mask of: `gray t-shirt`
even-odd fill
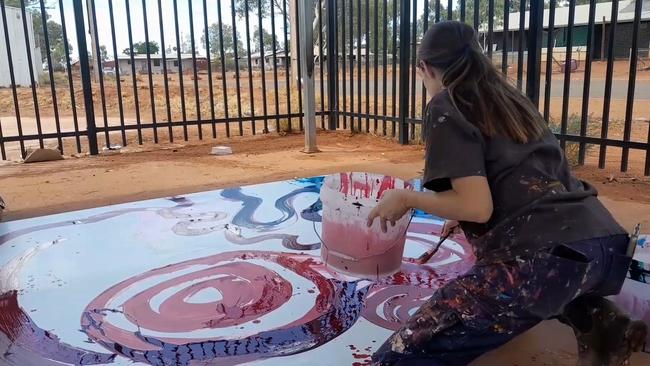
[[[626,233],[624,229],[620,226],[597,198],[597,193],[594,187],[573,177],[563,152],[550,129],[538,141],[520,144],[503,137],[487,138],[455,108],[447,91],[443,91],[434,97],[428,105],[424,119],[426,143],[426,159],[423,183],[425,188],[438,192],[451,189],[451,179],[470,176],[485,176],[490,186],[494,208],[492,218],[485,224],[461,222],[462,229],[475,249],[479,263],[492,263],[530,256],[539,250],[577,241]]]

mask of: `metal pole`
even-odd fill
[[[410,0],[401,0],[400,25],[400,41],[399,52],[400,56],[399,79],[399,140],[399,144],[408,144],[408,125],[407,120],[409,108],[409,67],[410,49],[409,40],[411,20],[410,17]]]
[[[299,40],[300,44],[299,49],[300,53],[302,91],[303,95],[303,107],[305,135],[305,153],[312,153],[318,152],[316,145],[316,127],[315,104],[314,62],[314,49],[313,27],[314,5],[313,0],[304,0],[299,2],[298,13],[299,32],[301,36]]]
[[[528,53],[528,59],[526,85],[526,93],[536,107],[539,105],[540,84],[541,62],[541,53],[543,29],[544,0],[531,0],[528,41],[527,47]],[[522,33],[519,35],[523,37]]]
[[[338,100],[337,92],[336,88],[338,76],[337,64],[338,62],[336,20],[337,22],[337,7],[336,0],[328,0],[327,5],[327,58],[328,72],[327,70],[328,81],[327,85],[328,91],[329,115],[328,113],[328,130],[336,130],[337,126]]]
[[[91,155],[98,155],[98,149],[95,120],[91,81],[88,53],[84,23],[84,18],[82,0],[73,0],[74,13],[75,17],[75,23],[78,45],[79,60],[80,66],[86,118],[89,149]]]

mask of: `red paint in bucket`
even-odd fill
[[[322,242],[321,256],[326,264],[337,271],[357,277],[376,278],[389,275],[398,271],[402,262],[402,256],[410,215],[406,215],[385,233],[381,232],[379,220],[375,221],[371,227],[367,228],[366,221],[369,213],[374,208],[385,191],[392,189],[411,189],[410,185],[402,180],[393,177],[368,173],[343,173],[326,177],[320,194],[323,205]]]

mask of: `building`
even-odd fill
[[[290,55],[288,55],[286,51],[282,50],[276,50],[275,56],[278,69],[279,68],[284,68],[288,64],[290,64]],[[265,70],[272,70],[273,68],[274,57],[273,56],[273,51],[265,52],[264,59],[264,64]],[[261,68],[262,64],[262,59],[261,54],[262,53],[259,52],[251,54],[251,64],[253,68]],[[242,54],[238,58],[239,69],[246,69],[248,66],[248,56],[246,52]]]
[[[137,74],[147,74],[149,70],[147,56],[146,54],[133,55],[133,61],[135,64],[135,70]],[[127,55],[122,55],[118,56],[119,75],[130,75],[132,71],[131,56]],[[151,54],[149,57],[151,64],[151,72],[155,74],[159,74],[163,73],[163,57],[159,54]],[[177,73],[179,69],[179,60],[176,54],[165,54],[167,71],[169,73]],[[182,54],[180,60],[182,69],[184,73],[193,70],[194,66],[193,60],[191,54]],[[207,57],[196,55],[196,67],[198,71],[207,70]],[[114,64],[105,64],[105,68],[114,69]]]
[[[629,58],[631,50],[634,15],[635,0],[620,0],[615,33],[613,54],[615,58]],[[594,45],[593,56],[596,60],[606,58],[611,26],[612,2],[596,3],[594,35]],[[503,37],[508,36],[508,52],[516,52],[519,48],[519,37],[526,37],[529,25],[529,12],[525,12],[524,32],[520,35],[519,24],[520,13],[510,13],[509,18],[508,34],[504,34],[503,25],[495,26],[493,37],[493,50],[502,51]],[[586,51],[589,14],[589,4],[575,6],[575,17],[573,25],[573,34],[572,47],[574,51]],[[569,7],[555,8],[554,35],[555,39],[554,52],[559,53],[566,49],[569,13]],[[650,49],[650,0],[643,0],[638,45],[640,57],[648,57],[648,49]],[[549,17],[549,9],[544,9],[544,29],[543,46],[547,44]],[[546,53],[546,47],[542,50],[543,58]],[[524,48],[526,43],[524,39]]]
[[[27,47],[25,40],[21,10],[17,8],[5,6],[6,13],[8,34],[10,44],[15,83],[19,86],[30,86],[31,82],[27,52]],[[33,77],[37,85],[43,72],[42,56],[41,51],[37,44],[38,39],[34,32],[32,14],[26,11],[26,20],[28,31],[29,48],[31,52],[31,59],[33,67]],[[7,52],[7,46],[5,42],[4,25],[0,17],[0,87],[11,87],[11,82]]]

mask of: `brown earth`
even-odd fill
[[[129,148],[131,152],[94,157],[72,158],[56,162],[29,164],[10,163],[0,168],[0,192],[8,205],[4,219],[9,220],[132,201],[242,185],[345,171],[371,171],[409,178],[421,175],[423,151],[421,145],[401,146],[389,140],[366,135],[352,135],[343,132],[329,133],[322,132],[317,136],[321,152],[316,154],[302,154],[303,140],[302,135],[242,137],[226,141],[234,149],[234,155],[215,157],[208,154],[212,144],[205,142],[137,146]],[[555,320],[542,323],[498,350],[490,353],[476,361],[473,365],[575,365],[576,343],[570,330]],[[646,229],[650,228],[650,179],[641,177],[637,166],[624,176],[616,172],[616,166],[600,171],[590,164],[575,170],[578,176],[591,182],[600,190],[602,200],[626,228],[630,228],[640,220]],[[634,355],[631,365],[650,365],[650,355]]]

